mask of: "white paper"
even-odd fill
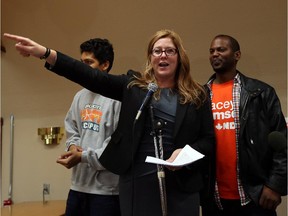
[[[147,156],[145,162],[150,163],[165,165],[172,166],[183,166],[194,162],[204,157],[205,156],[188,145],[185,145],[185,146],[180,152],[173,162],[168,162],[161,159],[155,158],[156,157]]]

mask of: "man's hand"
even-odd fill
[[[81,162],[82,150],[82,148],[78,146],[74,145],[72,145],[69,147],[69,151],[61,155],[60,156],[57,160],[56,162],[64,166],[69,169],[73,167],[79,163]]]
[[[74,144],[72,144],[71,146],[70,144],[68,151],[75,151],[82,152],[83,151],[82,147],[78,146]]]
[[[277,206],[281,203],[281,195],[273,190],[266,186],[264,186],[262,192],[259,202],[259,204],[262,208],[267,209],[276,210]]]

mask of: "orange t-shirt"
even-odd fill
[[[212,90],[213,94],[212,101],[212,107],[214,122],[214,128],[216,136],[216,176],[219,193],[221,198],[228,199],[240,199],[237,184],[237,172],[236,159],[237,161],[236,146],[235,124],[234,117],[235,119],[233,104],[232,96],[233,88],[233,80],[222,84],[212,84]]]

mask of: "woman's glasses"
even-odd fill
[[[172,48],[167,48],[163,50],[160,48],[156,48],[152,50],[152,54],[154,57],[158,57],[162,56],[163,52],[167,55],[165,56],[172,56],[176,55],[178,51],[176,50],[178,49]]]

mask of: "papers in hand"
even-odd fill
[[[180,152],[173,162],[168,162],[161,159],[149,156],[147,156],[145,162],[150,163],[158,164],[162,165],[175,166],[182,166],[187,165],[196,161],[204,157],[204,155],[192,148],[188,145],[185,145],[185,146]]]

